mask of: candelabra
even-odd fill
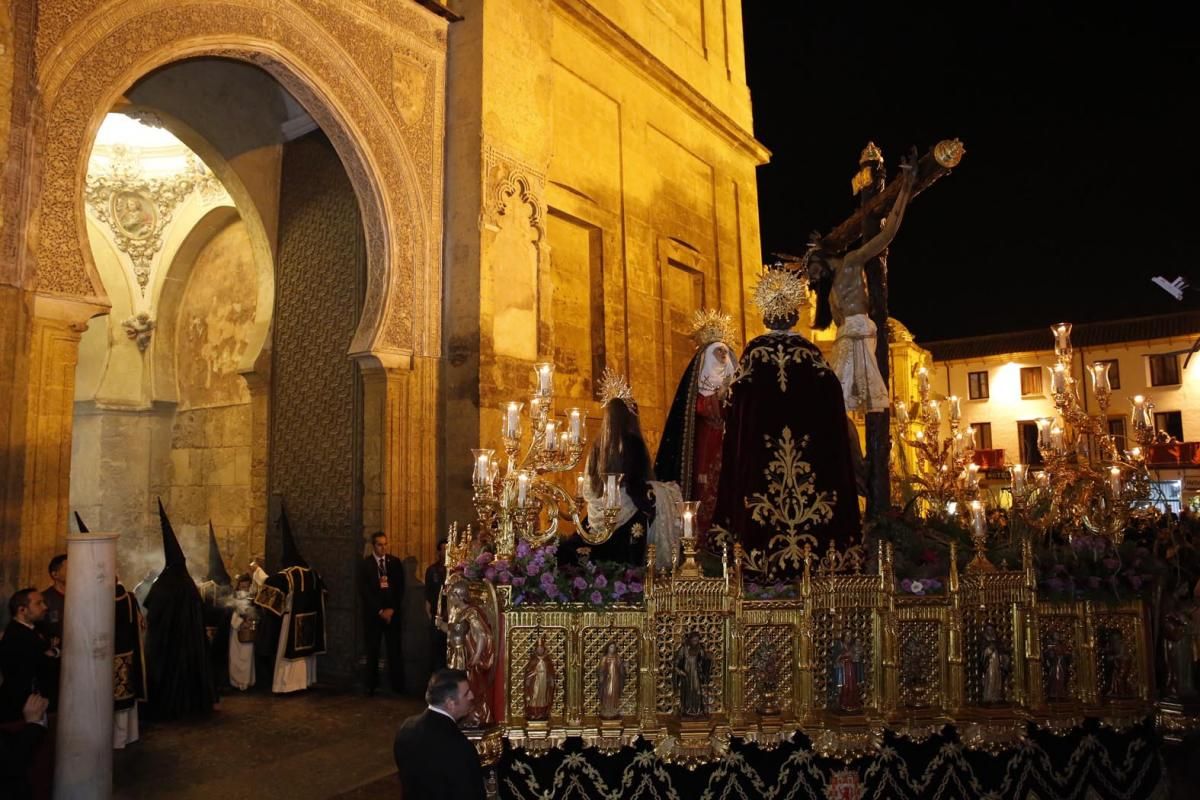
[[[1072,374],[1071,323],[1059,323],[1051,327],[1055,343],[1055,364],[1049,368],[1050,390],[1059,417],[1039,419],[1037,450],[1043,461],[1042,471],[1031,481],[1024,464],[1012,467],[1013,510],[1021,521],[1037,532],[1060,531],[1069,537],[1078,534],[1105,535],[1119,544],[1131,520],[1154,518],[1159,511],[1152,501],[1152,483],[1146,462],[1146,447],[1154,441],[1153,403],[1140,395],[1132,398],[1130,448],[1123,453],[1108,428],[1107,413],[1112,396],[1107,363],[1098,361],[1086,367],[1100,414],[1087,414],[1077,396],[1077,382]]]
[[[553,364],[539,362],[534,368],[537,387],[528,405],[529,435],[526,445],[522,414],[525,404],[516,400],[502,406],[501,435],[506,463],[502,472],[494,449],[475,448],[472,479],[474,504],[481,527],[493,533],[498,557],[507,557],[513,553],[518,538],[537,546],[548,544],[556,539],[560,521],[572,521],[585,541],[590,544],[600,544],[610,537],[620,508],[619,486],[622,474],[605,474],[599,519],[589,514],[587,527],[582,523],[587,475],[577,475],[574,497],[547,476],[570,472],[578,467],[586,443],[585,414],[581,408],[567,408],[563,421],[554,417]]]
[[[926,512],[957,516],[969,525],[975,547],[975,557],[967,568],[973,571],[989,571],[993,569],[985,554],[987,529],[985,505],[980,491],[978,465],[974,463],[975,431],[971,426],[961,429],[961,406],[959,397],[952,395],[944,399],[945,411],[949,421],[949,436],[941,439],[941,429],[943,401],[931,398],[928,369],[922,366],[915,370],[919,398],[915,416],[910,416],[908,402],[896,403],[894,417],[898,434],[916,453],[916,469],[909,482],[926,505]]]

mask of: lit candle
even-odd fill
[[[548,397],[552,396],[553,392],[552,384],[554,367],[552,363],[546,362],[535,364],[535,369],[538,381],[538,395],[542,397]]]
[[[922,400],[927,399],[930,391],[930,382],[927,368],[922,366],[918,368],[917,372],[918,390],[920,396]]]
[[[472,477],[473,486],[480,487],[486,485],[491,475],[490,462],[491,451],[476,449],[472,451],[475,455],[475,466]]]
[[[682,534],[684,538],[692,538],[693,534],[693,528],[694,512],[689,509],[684,511],[682,516],[683,526],[683,530]]]
[[[1121,472],[1120,468],[1116,466],[1110,467],[1109,482],[1114,498],[1120,497],[1122,487],[1121,484]]]
[[[1102,361],[1095,361],[1092,366],[1090,372],[1092,379],[1094,392],[1099,396],[1111,392],[1109,376],[1110,363]]]
[[[1135,461],[1139,461],[1142,456],[1142,451],[1140,447],[1134,446],[1129,452],[1130,458]]]
[[[520,433],[521,421],[520,414],[523,404],[515,401],[511,401],[506,404],[505,411],[504,423],[502,427],[502,434],[505,438],[514,439],[520,439]]]
[[[1067,379],[1066,367],[1060,363],[1050,369],[1051,385],[1051,392],[1058,394],[1066,393]]]
[[[553,420],[545,422],[544,435],[544,444],[546,453],[552,453],[557,451],[558,440],[557,435],[557,423]]]
[[[619,474],[606,474],[605,497],[605,506],[608,508],[614,508],[619,507],[618,484]]]
[[[964,438],[962,432],[954,432],[952,445],[953,449],[953,453],[956,457],[962,453],[964,442]]]
[[[1051,446],[1056,453],[1062,452],[1063,447],[1063,442],[1064,432],[1061,426],[1055,425],[1050,429]]]
[[[915,433],[915,439],[919,442],[924,440],[924,430],[917,430]]]
[[[580,409],[576,408],[572,408],[568,410],[569,420],[569,444],[576,445],[580,443],[582,439],[582,413]]]
[[[585,477],[583,474],[579,474],[576,479],[576,492],[575,496],[578,498],[584,497]]]
[[[1038,447],[1041,449],[1048,449],[1050,446],[1050,428],[1052,420],[1049,418],[1038,418],[1036,422],[1038,429]]]
[[[971,519],[973,532],[978,536],[986,536],[987,526],[983,505],[980,500],[972,500],[970,503]]]
[[[896,421],[901,425],[908,425],[909,419],[907,403],[903,402],[894,403]]]
[[[1156,427],[1154,417],[1154,404],[1147,400],[1143,409],[1143,423],[1145,427],[1152,430],[1156,430]]]
[[[1048,487],[1050,483],[1050,476],[1048,472],[1042,471],[1037,474],[1037,481],[1040,486],[1044,487]]]
[[[976,463],[971,463],[967,465],[968,475],[968,486],[971,490],[977,488],[979,479],[978,475],[979,467]]]
[[[1014,495],[1023,493],[1025,486],[1025,468],[1021,463],[1013,465],[1011,472],[1012,478],[1012,487]]]
[[[949,418],[951,422],[955,422],[959,421],[961,414],[960,401],[958,396],[952,395],[947,398],[948,402],[948,406]]]
[[[570,446],[570,440],[568,432],[563,431],[559,433],[559,450],[562,452],[566,452]]]
[[[1051,329],[1055,339],[1055,352],[1057,356],[1064,356],[1070,353],[1071,349],[1070,334],[1073,326],[1069,323],[1063,322],[1052,326]]]
[[[941,423],[941,412],[939,403],[935,400],[931,400],[928,402],[929,416],[930,420],[935,424]]]
[[[1131,414],[1131,421],[1134,426],[1143,425],[1145,419],[1144,415],[1145,399],[1142,395],[1135,395],[1131,400],[1133,408]]]
[[[974,450],[976,446],[975,433],[973,426],[968,426],[965,430],[965,439],[966,447],[971,450]]]
[[[518,506],[523,508],[526,504],[528,491],[530,482],[530,477],[527,471],[523,471],[518,474],[518,481],[517,488],[518,496],[517,500]]]

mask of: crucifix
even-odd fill
[[[890,504],[890,433],[888,389],[889,363],[887,273],[887,249],[896,233],[910,200],[956,167],[965,151],[960,140],[942,140],[918,160],[915,151],[901,164],[902,178],[888,186],[882,153],[872,142],[861,152],[859,170],[851,181],[853,193],[859,196],[859,209],[827,235],[814,234],[802,263],[817,294],[817,328],[836,322],[838,329],[831,360],[843,387],[847,410],[862,410],[866,417],[867,517],[884,513]]]

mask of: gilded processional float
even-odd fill
[[[893,482],[893,509],[862,526],[855,489],[841,484],[842,458],[818,440],[849,434],[821,419],[820,396],[834,409],[878,412],[873,380],[851,354],[825,361],[807,340],[788,332],[810,290],[830,289],[839,325],[855,313],[855,287],[842,280],[872,253],[849,251],[826,258],[816,242],[798,269],[767,270],[755,297],[770,330],[737,358],[727,319],[714,312],[696,314],[697,353],[679,387],[652,475],[630,385],[606,372],[601,392],[604,414],[597,442],[589,443],[584,409],[556,413],[552,363],[535,365],[533,398],[501,409],[501,450],[475,449],[472,476],[478,524],[450,530],[440,624],[447,636],[449,665],[468,672],[478,704],[467,728],[491,769],[490,792],[508,797],[726,796],[892,797],[1071,796],[1088,786],[1106,797],[1152,796],[1165,779],[1159,737],[1180,738],[1200,722],[1200,631],[1188,534],[1158,510],[1143,453],[1155,437],[1151,400],[1135,398],[1127,442],[1109,435],[1106,364],[1087,367],[1101,413],[1089,415],[1077,398],[1069,324],[1053,326],[1057,362],[1048,378],[1059,417],[1039,422],[1038,465],[1013,465],[1005,504],[980,482],[972,430],[961,427],[958,399],[935,397],[926,371],[913,375],[917,396],[892,401],[888,432],[907,447],[911,462]],[[885,248],[929,169],[910,158],[880,234]],[[945,172],[962,156],[942,143],[934,154]],[[780,436],[760,435],[756,427],[779,409]],[[850,534],[835,503],[854,502]],[[775,403],[789,391],[806,393],[804,403]],[[822,420],[807,429],[797,414]]]

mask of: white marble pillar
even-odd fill
[[[106,800],[112,796],[113,654],[117,533],[87,533],[67,536],[67,550],[70,572],[65,599],[62,661],[57,722],[57,745],[54,790],[54,800]]]

